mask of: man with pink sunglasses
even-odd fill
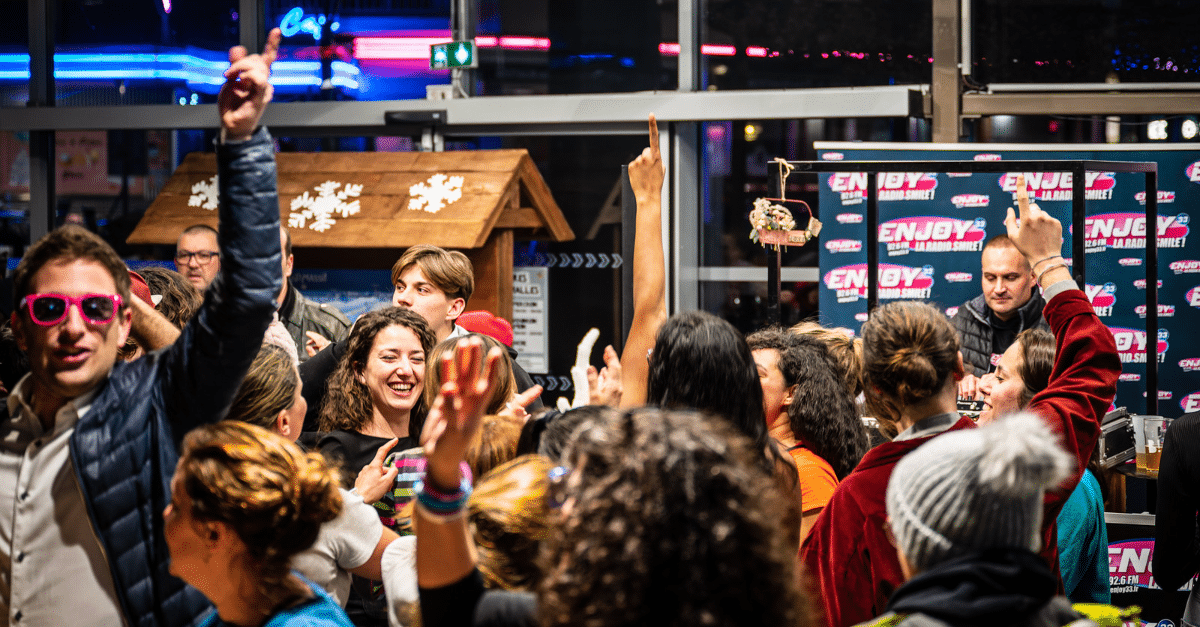
[[[261,343],[282,284],[274,155],[271,137],[258,123],[272,92],[268,78],[281,36],[276,28],[261,55],[248,55],[244,47],[233,48],[218,103],[222,129],[217,148],[220,189],[220,249],[225,262],[201,309],[174,344],[129,363],[117,363],[117,352],[132,329],[132,307],[146,306],[130,296],[130,274],[111,246],[77,225],[57,229],[31,246],[14,276],[16,308],[12,323],[17,342],[28,354],[32,371],[14,387],[0,416],[0,625],[60,625],[93,626],[170,627],[195,624],[211,606],[201,594],[169,575],[162,513],[170,499],[169,481],[178,459],[178,446],[188,429],[222,418]]]

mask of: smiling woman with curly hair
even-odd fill
[[[542,577],[534,595],[484,589],[463,515],[470,488],[469,473],[462,470],[464,453],[481,421],[487,397],[487,368],[470,358],[465,372],[447,373],[444,386],[428,417],[427,475],[417,490],[417,564],[423,625],[582,625],[600,627],[649,624],[664,626],[807,625],[807,606],[796,585],[795,561],[784,549],[791,539],[778,518],[785,499],[761,462],[761,450],[726,420],[700,413],[649,408],[622,412],[610,410],[581,424],[564,454],[565,465],[552,472],[549,502],[560,508],[561,518],[542,545]],[[502,356],[495,350],[486,362],[491,365]],[[457,364],[445,362],[438,365],[449,372]],[[481,351],[478,341],[464,350]]]

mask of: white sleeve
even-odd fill
[[[371,557],[383,534],[383,526],[376,513],[375,508],[363,502],[362,497],[340,488],[343,499],[343,511],[338,517],[326,524],[333,555],[341,569],[348,570],[362,566]]]
[[[416,536],[403,536],[389,544],[384,551],[381,562],[381,568],[391,627],[404,627],[410,623],[406,618],[412,616],[414,607],[419,600],[416,566]]]

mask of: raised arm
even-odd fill
[[[257,125],[273,93],[268,77],[282,36],[277,28],[270,33],[262,54],[248,55],[241,46],[230,49],[230,65],[218,101],[222,134],[217,146],[219,189],[219,244],[222,259],[221,271],[208,291],[198,314],[185,328],[181,337],[164,355],[165,381],[164,396],[177,440],[194,426],[222,418],[260,346],[275,307],[274,299],[282,287],[281,252],[279,241],[279,211],[273,143],[268,133]]]
[[[478,338],[460,339],[455,350],[445,352],[441,363],[443,386],[427,417],[425,450],[427,459],[426,474],[418,491],[414,513],[417,530],[417,561],[418,581],[421,588],[436,588],[460,581],[474,570],[476,562],[475,548],[467,527],[465,508],[470,482],[463,472],[466,451],[480,427],[490,392],[488,385],[490,374],[503,354],[494,348],[481,368],[482,343]]]
[[[1031,264],[1048,301],[1044,313],[1056,340],[1055,360],[1048,386],[1032,398],[1029,409],[1040,414],[1049,421],[1052,429],[1062,435],[1062,445],[1078,460],[1075,476],[1069,483],[1072,488],[1085,467],[1099,436],[1101,418],[1112,403],[1121,366],[1113,336],[1095,314],[1089,302],[1073,280],[1065,260],[1061,257],[1062,237],[1061,223],[1027,200],[1023,177],[1018,178],[1018,202],[1021,214],[1018,218],[1010,207],[1005,223],[1013,243]],[[1067,494],[1050,496],[1047,502],[1059,505],[1069,496],[1069,488]],[[1047,517],[1058,514],[1056,509],[1045,513]]]
[[[659,145],[659,136],[655,117],[652,113],[649,117],[649,146],[628,165],[628,172],[637,204],[633,268],[633,290],[634,312],[632,322],[621,358],[623,392],[620,403],[621,407],[636,407],[646,404],[648,367],[648,353],[653,346],[656,333],[666,317],[665,288],[665,264],[663,250],[661,202],[662,190],[665,175]]]

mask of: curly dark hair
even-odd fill
[[[779,328],[769,328],[757,332],[746,338],[751,350],[772,349],[779,354],[777,365],[788,387],[796,386],[787,412],[792,433],[808,449],[829,463],[838,478],[842,479],[851,472],[868,449],[867,435],[852,398],[837,375],[838,367],[823,341],[811,336],[794,334]]]
[[[650,358],[647,385],[647,404],[667,409],[693,409],[708,412],[726,419],[758,446],[760,465],[769,471],[774,467],[778,453],[768,434],[764,412],[762,390],[751,352],[742,335],[728,322],[706,312],[690,311],[672,316],[665,321],[658,331]]]
[[[346,351],[334,372],[330,377],[325,401],[322,405],[318,427],[319,431],[358,431],[371,420],[372,410],[370,395],[365,385],[359,381],[358,377],[367,361],[377,335],[390,326],[400,326],[412,330],[420,342],[425,353],[429,355],[435,344],[435,337],[424,318],[410,309],[398,307],[390,307],[366,313],[357,320],[349,337]],[[423,401],[419,396],[409,418],[409,436],[419,438],[427,411]]]
[[[785,498],[756,461],[762,450],[724,421],[701,413],[647,409],[613,413],[583,425],[565,455],[574,471],[566,480],[566,498],[574,500],[559,528],[551,532],[542,555],[544,577],[539,586],[539,618],[542,625],[602,626],[625,625],[692,626],[791,625],[808,624],[807,607],[795,584],[793,556],[785,549],[790,540],[779,521]]]

